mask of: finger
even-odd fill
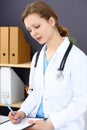
[[[13,119],[11,119],[11,122],[14,124],[18,124],[19,122],[17,120]]]
[[[23,119],[21,117],[21,114],[18,112],[15,112],[14,120],[15,118],[15,120],[19,119]]]
[[[11,113],[11,111],[8,116],[10,120],[14,119],[14,117]]]
[[[19,118],[13,115],[10,111],[8,116],[12,123],[16,124],[20,122]],[[17,112],[15,112],[15,114],[16,116]]]
[[[22,118],[26,117],[25,113],[21,111],[17,111],[19,112],[16,112],[16,118],[24,119]]]

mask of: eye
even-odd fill
[[[31,29],[27,29],[30,34],[32,31]]]
[[[28,32],[31,33],[33,31],[29,29],[28,28]]]
[[[40,26],[41,25],[37,25],[36,27],[35,25],[35,28],[39,28]]]
[[[33,31],[29,28],[27,28],[25,29],[29,32]]]

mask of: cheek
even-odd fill
[[[51,36],[52,38],[53,32],[52,28],[47,27],[45,31],[44,30],[44,35],[46,39],[49,39]]]
[[[40,28],[39,32],[42,37],[42,42],[45,43],[52,37],[53,33],[53,28],[47,24],[43,26],[41,27],[43,28]]]

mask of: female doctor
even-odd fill
[[[57,16],[56,15],[53,11],[46,3],[42,2],[34,2],[27,6],[23,13],[22,18],[22,20],[26,28],[29,32],[32,37],[33,38],[38,42],[43,45],[43,46],[39,54],[38,59],[36,65],[35,65],[37,54],[36,52],[34,56],[33,57],[31,65],[30,77],[29,86],[30,84],[29,91],[29,95],[23,103],[20,109],[16,112],[15,111],[16,116],[13,116],[10,111],[9,116],[10,120],[14,123],[18,123],[16,119],[18,118],[21,120],[26,117],[34,117],[39,118],[39,120],[35,120],[33,119],[28,122],[31,123],[35,123],[35,125],[30,128],[27,129],[30,130],[55,130],[53,129],[60,130],[84,130],[84,120],[83,115],[86,110],[87,102],[87,58],[86,56],[81,50],[71,43],[68,37],[69,36],[67,30],[63,27],[59,25]],[[46,121],[40,118],[49,118]]]

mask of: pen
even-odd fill
[[[6,100],[5,101],[4,100],[5,104],[9,110],[10,110],[14,117],[16,114],[15,113],[10,106]],[[19,122],[21,121],[19,119],[15,119]]]
[[[45,121],[49,118],[46,117],[42,119],[44,120]]]

